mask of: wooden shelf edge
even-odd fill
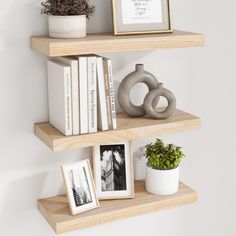
[[[125,140],[131,140],[142,139],[148,137],[154,137],[179,132],[198,129],[201,127],[201,120],[197,117],[183,111],[177,110],[175,114],[171,117],[165,120],[154,120],[146,118],[130,118],[123,114],[118,114],[117,118],[118,128],[117,130],[112,130],[90,134],[81,135],[75,136],[65,136],[48,123],[43,123],[35,124],[35,135],[49,147],[53,151],[60,151],[94,146],[100,144],[108,144],[112,142],[119,142]]]
[[[34,132],[37,137],[44,143],[53,151],[54,150],[54,146],[53,141],[47,133],[43,132],[43,130],[36,124],[34,124]]]
[[[42,201],[38,200],[38,209],[42,215],[46,220],[51,227],[56,233],[58,232],[57,228],[57,224],[51,219],[48,217],[48,213],[46,207],[45,209],[43,204],[41,204],[41,202]]]
[[[152,212],[159,211],[176,207],[196,202],[198,193],[181,182],[179,190],[175,195],[163,196],[153,195],[145,191],[144,182],[142,181],[135,181],[135,189],[136,191],[134,199],[115,200],[107,201],[100,201],[100,208],[74,216],[70,214],[66,196],[59,196],[46,199],[42,199],[38,201],[39,210],[52,228],[58,234],[76,230],[112,221],[119,220]]]
[[[56,39],[50,38],[46,36],[34,36],[30,37],[30,43],[31,49],[35,51],[43,54],[50,57],[61,56],[101,53],[118,52],[138,51],[145,50],[151,50],[167,48],[178,48],[199,47],[205,45],[205,38],[203,34],[174,30],[174,33],[160,34],[130,35],[128,36],[115,36],[110,33],[104,34],[89,34],[86,38],[76,39]]]

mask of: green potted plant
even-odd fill
[[[95,6],[90,5],[87,0],[47,0],[41,3],[42,6],[41,13],[48,16],[49,28],[49,36],[55,38],[80,38],[86,36],[86,18],[88,19],[94,15],[95,10]]]
[[[159,195],[167,195],[176,193],[178,191],[179,183],[179,166],[182,159],[185,155],[182,151],[182,147],[178,147],[173,144],[166,144],[160,139],[156,139],[156,141],[145,146],[145,155],[147,159],[146,176],[145,182],[146,190],[151,193]]]

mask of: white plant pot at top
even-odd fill
[[[177,192],[179,187],[179,167],[175,169],[167,170],[159,170],[150,168],[147,164],[146,169],[146,173],[145,186],[147,191],[153,194],[160,195],[168,195],[173,194]]]
[[[53,38],[78,38],[85,37],[86,35],[86,15],[66,16],[58,16],[50,15],[49,17],[48,15],[49,29],[49,36]]]

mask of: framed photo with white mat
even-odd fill
[[[62,166],[62,171],[66,188],[69,204],[72,215],[75,215],[95,208],[99,207],[98,199],[96,194],[94,182],[89,160],[79,161],[74,163]]]
[[[113,24],[114,34],[117,35],[139,34],[162,33],[167,33],[173,32],[172,26],[171,5],[170,0],[112,0],[113,20]]]
[[[98,145],[94,147],[94,156],[93,161],[94,177],[97,194],[99,200],[106,199],[134,198],[134,188],[133,165],[133,160],[131,156],[131,146],[129,141],[123,141],[125,142],[114,143],[102,145]]]

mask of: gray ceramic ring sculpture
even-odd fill
[[[143,83],[147,85],[150,92],[158,87],[158,81],[155,77],[155,76],[148,72],[144,71],[144,67],[143,64],[136,64],[136,70],[125,77],[124,79],[121,83],[118,90],[118,101],[120,106],[124,112],[128,115],[132,117],[137,117],[144,116],[146,113],[144,107],[144,105],[139,106],[135,106],[130,100],[130,92],[133,87],[136,83]],[[156,96],[158,97],[153,98],[151,103],[154,109],[156,107],[159,101],[160,97]]]
[[[152,118],[159,119],[165,119],[172,115],[175,112],[176,108],[176,99],[173,93],[170,91],[164,88],[162,83],[160,83],[157,88],[153,90],[148,93],[144,100],[144,107],[146,114]],[[159,97],[162,96],[166,98],[168,102],[168,106],[167,107],[164,111],[160,112],[156,111],[153,108],[152,104],[156,97]]]

